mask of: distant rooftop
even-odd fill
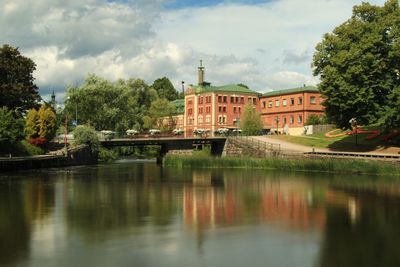
[[[209,85],[203,86],[192,86],[196,93],[211,92],[223,92],[249,94],[261,94],[257,92],[239,85],[233,84],[227,84],[229,85],[217,86],[213,86]]]
[[[284,95],[296,93],[307,92],[319,92],[318,88],[314,86],[302,86],[304,87],[293,88],[281,90],[277,90],[265,93],[261,96],[267,96],[267,97],[271,96]]]
[[[176,114],[184,114],[185,108],[185,100],[183,99],[179,99],[169,102],[174,105],[176,109]]]

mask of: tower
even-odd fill
[[[204,67],[202,65],[202,60],[200,60],[200,66],[198,68],[198,84],[199,86],[203,86],[204,84]]]

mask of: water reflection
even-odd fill
[[[79,262],[84,265],[108,266],[112,265],[171,266],[241,266],[248,264],[255,266],[400,266],[400,258],[397,254],[397,248],[400,244],[400,184],[392,182],[378,182],[371,179],[341,179],[337,177],[317,174],[270,172],[251,170],[212,170],[160,168],[153,163],[138,163],[126,162],[117,164],[26,172],[0,176],[0,266],[42,266],[44,262],[52,266],[72,266],[71,262]]]

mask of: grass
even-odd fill
[[[346,135],[338,137],[332,138],[326,137],[324,132],[322,133],[304,136],[293,136],[283,135],[271,136],[271,138],[275,138],[281,140],[297,144],[308,146],[312,146],[318,148],[328,148],[333,150],[362,152],[369,151],[373,151],[378,149],[387,147],[396,146],[395,144],[399,144],[400,137],[390,142],[382,141],[380,137],[384,135],[383,130],[381,136],[378,137],[371,140],[365,140],[365,137],[369,134],[364,134],[352,135]],[[372,125],[372,126],[361,127],[366,130],[373,130],[380,129],[377,127]],[[348,131],[337,131],[335,134],[343,133]]]
[[[199,168],[233,168],[256,169],[270,169],[290,171],[324,172],[347,174],[358,174],[381,175],[400,177],[400,166],[397,164],[371,161],[355,160],[329,159],[302,159],[270,158],[259,159],[246,157],[226,157],[222,158],[218,157],[203,156],[191,156],[167,155],[164,160],[164,165],[180,168],[194,167]]]
[[[1,143],[0,146],[0,156],[7,156],[10,154],[13,156],[29,156],[40,155],[44,154],[44,150],[38,147],[34,146],[30,144],[25,140],[15,143]]]

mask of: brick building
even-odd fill
[[[200,66],[198,69],[198,86],[190,85],[185,92],[185,106],[184,123],[185,135],[189,136],[193,135],[193,131],[197,129],[203,129],[208,130],[212,133],[221,128],[225,128],[232,129],[239,128],[241,117],[243,113],[245,105],[250,102],[258,108],[259,102],[259,97],[261,94],[242,86],[233,84],[221,86],[213,86],[209,83],[204,81],[204,67]]]
[[[177,120],[182,123],[177,123],[177,128],[183,129],[186,136],[192,136],[194,130],[199,129],[209,130],[212,133],[221,128],[235,129],[240,128],[240,124],[245,106],[249,102],[253,104],[257,110],[261,112],[264,129],[268,131],[298,135],[304,132],[304,125],[310,115],[324,115],[324,110],[321,104],[323,100],[317,88],[310,86],[306,86],[298,88],[274,91],[262,94],[242,86],[233,84],[218,86],[213,86],[209,83],[204,81],[204,68],[200,61],[200,67],[198,67],[198,85],[191,85],[186,89],[184,102],[179,102],[180,106],[184,111]]]
[[[312,86],[302,86],[304,87],[269,92],[264,94],[260,98],[260,107],[264,128],[273,131],[277,131],[281,133],[286,133],[296,135],[303,133],[304,129],[304,125],[310,115],[315,115],[319,116],[324,114],[323,106],[321,105],[323,100],[317,88]]]

